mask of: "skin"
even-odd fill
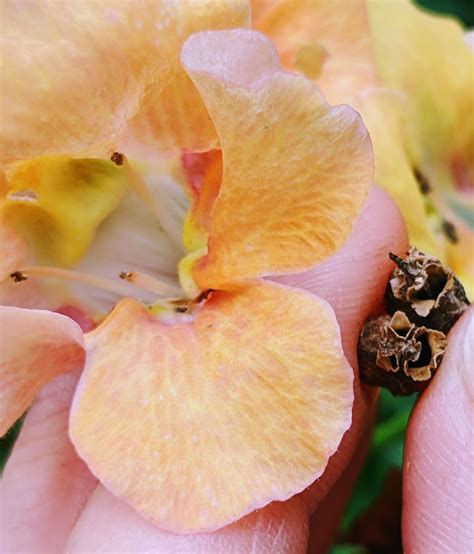
[[[1,485],[1,552],[153,552],[234,553],[247,552],[296,554],[308,552],[323,554],[334,539],[337,526],[367,449],[377,393],[355,383],[356,399],[351,430],[345,436],[338,451],[331,459],[323,476],[307,490],[284,503],[274,503],[215,533],[195,535],[173,535],[152,526],[98,483],[76,455],[66,433],[69,405],[78,375],[69,374],[56,379],[42,391],[26,419],[22,433],[4,473]],[[450,337],[451,349],[432,384],[417,405],[409,425],[404,472],[403,532],[406,552],[469,552],[474,549],[473,528],[468,515],[473,512],[472,461],[468,446],[473,441],[473,386],[467,363],[474,347],[466,338],[474,326],[474,314],[471,309],[455,326]],[[319,267],[304,274],[278,280],[306,288],[328,299],[333,305],[341,327],[346,355],[355,368],[357,335],[364,318],[380,309],[384,286],[391,265],[387,256],[388,251],[402,252],[406,247],[405,231],[398,212],[384,192],[374,188],[347,244],[338,254]],[[449,402],[449,418],[445,414],[450,392],[456,391],[456,402]]]

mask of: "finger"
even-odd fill
[[[61,552],[70,531],[85,504],[87,498],[96,485],[96,481],[76,454],[67,434],[69,408],[79,375],[68,374],[56,378],[44,388],[27,415],[19,438],[2,476],[0,495],[1,519],[1,552]]]
[[[73,532],[69,543],[66,548],[67,553],[100,552],[153,552],[207,554],[213,552],[224,552],[229,554],[247,552],[277,552],[283,554],[304,554],[306,550],[308,531],[308,518],[301,501],[297,497],[285,503],[278,502],[250,514],[239,521],[214,533],[186,535],[178,535],[166,532],[154,526],[141,517],[126,504],[110,494],[104,487],[100,486],[94,493]]]
[[[350,498],[353,489],[363,465],[370,446],[375,418],[375,411],[370,419],[370,424],[366,426],[361,439],[352,458],[325,498],[321,501],[312,515],[310,521],[310,532],[308,549],[307,554],[321,554],[329,551],[330,547],[335,542],[339,529],[340,522]]]
[[[345,354],[355,371],[353,416],[350,430],[345,434],[338,450],[332,457],[323,476],[303,494],[311,513],[327,493],[352,457],[375,409],[377,389],[361,386],[358,378],[357,349],[358,336],[363,323],[371,314],[379,312],[383,307],[383,298],[388,278],[394,264],[388,257],[388,252],[403,253],[407,250],[407,235],[400,213],[385,191],[374,186],[370,193],[364,210],[356,223],[353,234],[340,252],[325,263],[308,272],[295,276],[288,276],[277,279],[281,282],[304,288],[328,300],[334,309],[341,328],[343,346]]]
[[[451,330],[444,360],[432,382],[416,405],[408,426],[404,464],[402,528],[404,547],[407,552],[418,552],[443,553],[450,552],[463,553],[474,552],[474,388],[473,369],[474,347],[474,308],[470,308]]]
[[[180,552],[206,553],[211,552],[273,552],[297,554],[306,551],[308,527],[308,507],[302,494],[284,503],[274,503],[215,533],[192,535],[175,535],[156,528],[137,515],[132,509],[106,491],[102,486],[93,495],[76,525],[67,548],[67,552],[102,551],[114,552],[135,551]],[[357,224],[352,238],[340,253],[321,267],[300,277],[288,277],[283,280],[289,284],[302,286],[333,301],[344,335],[344,344],[348,355],[355,364],[355,351],[359,329],[366,316],[373,310],[379,309],[386,281],[392,266],[387,254],[390,250],[400,252],[406,248],[406,235],[397,210],[382,191],[375,189],[370,195],[366,209]],[[353,455],[356,445],[355,441],[351,448],[346,447],[344,460],[339,458],[341,469]],[[338,474],[333,470],[332,483]],[[353,484],[348,480],[347,489]]]

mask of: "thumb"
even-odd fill
[[[402,520],[404,547],[407,552],[424,552],[437,553],[454,552],[463,553],[474,552],[474,457],[474,383],[472,369],[474,346],[474,308],[470,308],[457,323],[450,333],[448,349],[437,375],[416,406],[408,427],[404,466],[403,496],[404,500]]]

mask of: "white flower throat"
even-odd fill
[[[112,161],[123,168],[131,193],[100,227],[85,256],[77,266],[69,268],[46,265],[28,264],[11,272],[10,277],[19,286],[31,277],[64,282],[81,297],[81,302],[97,313],[106,313],[123,297],[134,297],[150,305],[159,304],[168,304],[175,307],[177,311],[183,311],[183,291],[179,284],[177,269],[179,261],[185,254],[182,244],[182,232],[184,216],[190,205],[183,188],[166,175],[151,176],[149,184],[129,163],[125,155],[114,153]]]

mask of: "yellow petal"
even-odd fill
[[[276,44],[284,66],[291,70],[298,69],[310,78],[317,79],[324,95],[331,104],[350,103],[355,93],[377,83],[373,65],[366,0],[351,0],[343,3],[336,0],[278,0],[270,2],[266,0],[252,0],[254,27],[268,35]]]
[[[0,88],[2,95],[0,150],[3,164],[47,154],[63,154],[100,157],[117,149],[117,145],[132,139],[126,129],[133,118],[134,133],[143,133],[142,139],[152,139],[155,148],[179,146],[210,148],[209,143],[215,142],[215,134],[199,96],[179,64],[179,55],[183,41],[194,31],[212,28],[225,28],[248,25],[248,7],[243,0],[217,2],[210,0],[172,2],[168,0],[121,2],[111,0],[68,2],[45,0],[39,2],[20,2],[6,1],[2,3],[2,67]]]
[[[438,238],[432,229],[426,206],[427,201],[420,191],[414,172],[415,166],[409,156],[409,136],[407,129],[409,122],[407,118],[407,105],[409,101],[405,95],[389,90],[377,89],[360,95],[357,99],[355,105],[359,110],[370,133],[375,151],[375,181],[389,192],[403,215],[409,233],[410,243],[417,246],[421,250],[437,257],[443,257],[444,251],[443,241]]]
[[[223,288],[258,275],[300,271],[330,256],[344,243],[363,204],[372,178],[372,151],[367,132],[358,115],[348,107],[329,108],[312,81],[282,71],[273,45],[261,34],[244,30],[201,33],[189,38],[183,49],[182,61],[202,95],[217,130],[223,152],[223,179],[219,195],[213,206],[208,246],[210,254],[196,266],[194,277],[201,288]]]
[[[405,111],[407,143],[405,147],[412,164],[420,170],[430,184],[433,213],[431,224],[437,235],[437,247],[430,250],[456,271],[471,294],[474,286],[474,272],[472,259],[473,231],[473,206],[472,197],[474,169],[474,117],[474,53],[465,38],[461,25],[453,19],[426,14],[407,1],[399,0],[389,3],[372,0],[369,4],[369,10],[375,57],[379,72],[386,85],[402,90],[407,96]],[[413,194],[406,198],[405,214],[413,199]],[[446,231],[446,225],[455,224],[455,234]],[[453,210],[453,202],[461,206],[463,210]]]
[[[474,260],[473,254],[474,239],[472,229],[451,209],[442,200],[442,195],[433,187],[440,181],[436,177],[429,180],[420,168],[416,159],[410,155],[412,140],[410,132],[409,108],[410,98],[403,94],[384,89],[374,89],[356,98],[355,105],[360,111],[371,135],[376,156],[375,173],[376,182],[387,190],[398,206],[404,218],[409,234],[410,243],[423,251],[441,259],[461,280],[470,299],[474,291]],[[446,220],[454,225],[456,239],[450,238],[445,230]],[[466,210],[470,209],[465,205]]]
[[[256,284],[233,292],[216,292],[193,317],[172,324],[154,319],[142,305],[132,300],[122,301],[102,325],[86,337],[88,361],[72,407],[70,430],[74,444],[93,472],[113,493],[127,501],[140,513],[164,529],[180,532],[217,529],[274,500],[284,500],[306,487],[321,474],[350,424],[352,399],[352,372],[343,355],[338,328],[333,312],[327,303],[308,293],[273,284]]]
[[[468,227],[463,221],[454,219],[457,237],[458,239],[456,243],[446,243],[446,262],[460,280],[466,292],[467,296],[472,302],[474,299],[474,234],[472,228]]]
[[[28,239],[38,258],[47,262],[68,265],[78,261],[87,249],[99,224],[116,208],[127,190],[127,185],[123,171],[111,162],[94,159],[77,159],[55,156],[49,156],[15,164],[8,174],[9,191],[3,207],[4,217],[20,234]]]
[[[56,376],[83,367],[85,355],[83,335],[79,326],[69,318],[52,312],[1,306],[0,313],[1,357],[0,362],[0,435],[3,435],[28,407],[41,387]]]
[[[406,92],[411,100],[408,106],[410,120],[420,144],[419,158],[424,161],[445,161],[446,157],[463,150],[474,135],[474,118],[469,116],[474,112],[473,75],[474,53],[465,42],[462,26],[453,19],[426,14],[407,0],[397,0],[388,2],[381,0],[370,0],[368,4],[374,54],[378,72],[387,86]]]

